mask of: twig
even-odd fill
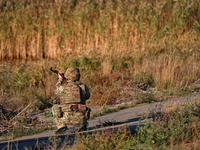
[[[8,122],[10,123],[12,121],[22,113],[30,106],[33,104],[31,103],[19,113],[12,119]]]

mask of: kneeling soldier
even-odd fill
[[[56,104],[52,107],[53,116],[58,130],[54,133],[58,134],[67,133],[72,133],[76,131],[85,130],[87,129],[87,120],[89,119],[90,113],[90,109],[84,104],[86,104],[86,100],[90,98],[90,93],[88,88],[85,84],[80,82],[79,80],[80,78],[80,74],[79,69],[74,67],[69,67],[64,74],[64,76],[67,80],[67,82],[63,82],[63,80],[62,76],[58,74],[58,82],[56,85],[55,93],[60,96],[60,105]],[[73,127],[69,128],[68,129],[67,125],[73,125]]]

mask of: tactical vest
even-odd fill
[[[74,82],[69,82],[64,85],[63,86],[63,92],[60,97],[60,99],[61,105],[65,104],[76,103],[81,103],[81,101],[82,89]]]

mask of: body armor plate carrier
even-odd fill
[[[61,102],[61,105],[65,104],[76,103],[81,103],[81,97],[82,89],[74,82],[68,82],[68,83],[64,85],[63,93],[62,94],[60,98]]]

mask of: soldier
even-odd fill
[[[76,131],[85,130],[87,129],[87,119],[89,119],[90,114],[90,110],[86,105],[86,100],[90,98],[90,93],[88,87],[83,83],[79,82],[80,77],[80,73],[78,68],[74,67],[69,67],[64,74],[64,76],[67,80],[67,83],[63,82],[63,80],[62,76],[58,74],[58,82],[56,85],[55,93],[60,96],[60,105],[56,104],[52,107],[53,116],[58,130],[54,133],[58,134],[67,133],[72,133]],[[73,125],[73,127],[69,128],[68,129],[67,125]]]

